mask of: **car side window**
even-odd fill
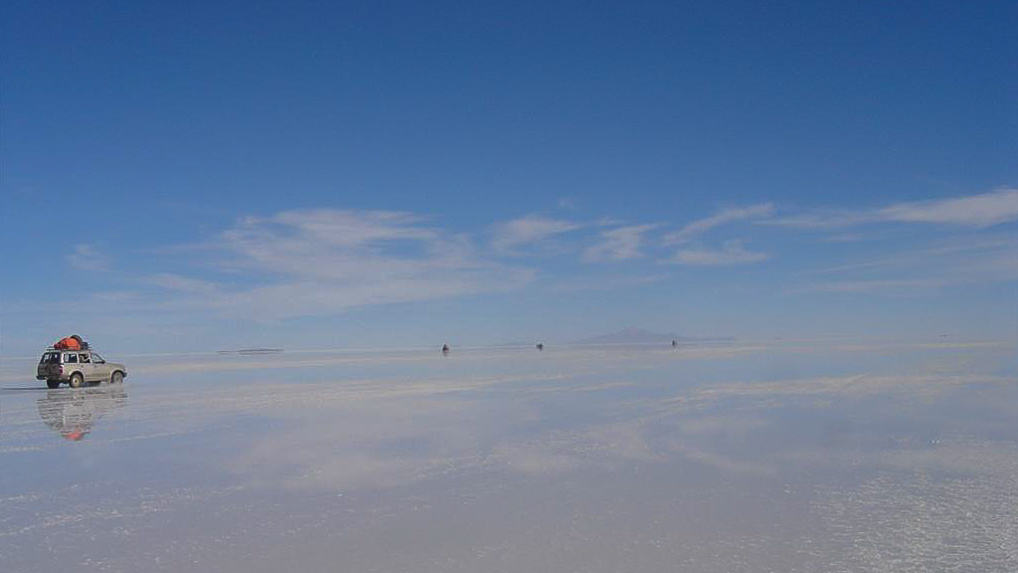
[[[80,356],[79,361],[81,363],[90,363],[90,358],[88,354],[83,353],[78,356]]]
[[[78,359],[78,358],[77,354],[66,354],[64,362],[67,363],[77,363]]]
[[[105,361],[100,355],[94,352],[91,355],[93,364],[94,363],[104,363]]]

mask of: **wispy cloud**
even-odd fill
[[[605,231],[600,234],[600,242],[586,249],[583,254],[583,259],[588,262],[605,261],[619,261],[640,258],[644,256],[641,250],[644,240],[644,235],[648,232],[657,228],[658,224],[646,224],[620,227]]]
[[[807,212],[765,221],[761,223],[795,228],[814,229],[836,229],[865,224],[882,223],[921,223],[983,228],[1010,222],[1018,221],[1018,189],[1006,188],[980,194],[962,197],[897,203],[885,207],[864,211],[842,210],[826,210]]]
[[[215,293],[220,290],[217,285],[210,281],[187,277],[181,275],[170,273],[161,273],[143,279],[143,282],[168,290],[172,291],[188,293],[201,293],[208,294]]]
[[[167,314],[181,310],[204,314],[265,320],[338,314],[355,307],[424,301],[511,291],[532,285],[540,268],[550,275],[534,286],[551,291],[634,287],[668,278],[647,268],[624,277],[601,276],[591,280],[584,272],[542,265],[532,251],[565,250],[585,261],[637,261],[653,254],[652,261],[684,266],[715,267],[759,263],[771,259],[770,251],[749,248],[739,239],[707,244],[705,233],[739,221],[801,227],[831,228],[877,221],[950,225],[969,229],[963,239],[956,228],[947,242],[868,249],[865,253],[882,252],[876,258],[849,260],[830,256],[828,268],[800,274],[791,292],[866,293],[908,293],[956,286],[1018,281],[1018,249],[1009,229],[989,237],[985,227],[1018,221],[1018,189],[1002,189],[978,195],[949,199],[898,203],[870,210],[813,212],[779,220],[774,204],[764,203],[722,210],[709,217],[692,222],[658,240],[661,226],[649,223],[626,224],[611,218],[576,221],[533,214],[491,226],[491,234],[479,237],[446,229],[424,216],[400,211],[313,209],[284,211],[270,216],[246,217],[187,252],[192,271],[161,272],[142,277],[122,275],[108,293],[91,293],[92,299],[102,303],[107,295],[141,313],[148,310]],[[77,244],[65,259],[74,269],[109,271],[109,257],[89,243]],[[868,228],[858,230],[874,241],[880,238]],[[674,252],[661,252],[670,244]]]
[[[74,269],[84,271],[108,271],[110,262],[108,256],[97,250],[94,246],[87,244],[79,244],[74,247],[72,252],[65,256],[67,263]]]
[[[469,238],[426,225],[421,217],[409,213],[318,209],[283,212],[270,217],[246,217],[220,235],[208,252],[219,268],[233,271],[229,283],[165,273],[149,277],[143,282],[178,294],[173,302],[160,305],[211,309],[223,314],[263,319],[335,314],[357,306],[429,300],[485,292],[497,292],[515,289],[533,280],[533,270],[489,261],[478,255]]]
[[[519,247],[536,243],[554,236],[581,228],[580,224],[566,220],[556,219],[535,215],[530,215],[494,225],[492,245],[497,251],[507,252]]]
[[[694,221],[686,225],[682,229],[665,235],[664,244],[669,245],[680,244],[688,242],[713,228],[732,222],[769,217],[774,213],[775,209],[772,203],[763,203],[744,207],[725,209],[712,216]]]
[[[872,215],[864,213],[831,209],[820,209],[759,221],[759,224],[810,230],[835,230],[874,222],[875,220]]]
[[[807,274],[842,277],[804,285],[793,290],[794,292],[874,293],[903,294],[968,284],[988,284],[1018,280],[1018,240],[1001,235],[992,237],[954,239],[916,248],[902,249],[877,258],[813,270]]]
[[[950,281],[933,278],[917,278],[915,279],[879,279],[830,281],[811,284],[795,290],[794,292],[860,293],[883,292],[898,292],[905,293],[920,289],[940,288],[949,285]]]
[[[941,269],[953,269],[960,263],[969,263],[986,260],[989,254],[995,259],[997,254],[1007,255],[1018,251],[1018,240],[999,236],[974,239],[969,238],[940,241],[924,246],[916,247],[856,262],[809,270],[808,274],[833,274],[889,268],[899,269],[934,266]]]
[[[934,223],[961,225],[981,228],[1018,220],[1018,189],[1000,189],[989,193],[965,197],[938,200],[900,203],[879,210],[877,216],[888,221]]]
[[[603,291],[644,286],[660,282],[669,278],[668,274],[635,275],[628,274],[620,276],[616,275],[607,277],[586,277],[555,282],[548,285],[548,290],[555,292]]]
[[[685,265],[716,266],[735,265],[761,262],[770,259],[770,254],[748,250],[743,247],[741,240],[729,240],[724,243],[721,249],[713,249],[702,247],[681,249],[667,262]]]

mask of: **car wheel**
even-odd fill
[[[83,377],[81,373],[75,372],[70,378],[69,383],[70,387],[75,388],[79,388],[83,385],[84,381]]]
[[[48,388],[53,389],[58,389],[61,383],[60,380],[47,380],[47,384]]]
[[[116,371],[112,373],[110,381],[111,384],[119,384],[123,382],[123,373],[119,371]]]

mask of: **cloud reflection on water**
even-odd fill
[[[116,569],[193,569],[191,558],[207,569],[268,570],[289,562],[311,571],[335,567],[393,570],[532,570],[536,568],[652,571],[675,567],[706,571],[931,570],[943,564],[989,571],[1015,570],[1014,531],[1018,431],[1013,424],[1018,381],[998,347],[815,349],[796,343],[768,349],[714,348],[683,352],[612,349],[459,352],[447,359],[407,354],[392,357],[313,354],[244,361],[211,357],[140,365],[127,406],[92,407],[92,416],[61,413],[65,420],[85,420],[94,433],[70,448],[37,417],[52,421],[71,392],[34,396],[29,425],[20,394],[5,395],[5,426],[19,436],[0,450],[6,461],[33,461],[36,470],[77,468],[80,481],[46,489],[27,480],[30,465],[7,463],[5,517],[0,519],[0,553],[24,563],[76,564],[83,553]],[[86,541],[94,528],[121,531],[131,546]],[[67,540],[54,557],[34,540],[55,535]],[[220,364],[202,375],[201,361]],[[160,544],[169,535],[178,551]]]

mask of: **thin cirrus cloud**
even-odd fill
[[[428,219],[409,212],[365,210],[313,209],[284,211],[270,216],[242,218],[204,246],[195,262],[215,272],[153,274],[138,283],[144,287],[131,299],[133,304],[163,309],[178,308],[217,312],[224,315],[270,319],[337,314],[354,307],[443,299],[516,290],[532,285],[539,271],[554,280],[540,284],[581,283],[592,278],[582,270],[563,271],[529,255],[555,245],[585,262],[637,261],[650,258],[659,263],[707,268],[760,263],[772,259],[772,254],[753,249],[737,238],[711,244],[701,240],[706,233],[736,222],[767,223],[792,227],[854,224],[861,221],[896,221],[963,225],[976,230],[1018,219],[1018,189],[1005,189],[968,197],[899,203],[868,211],[828,211],[822,219],[812,212],[809,225],[776,218],[774,204],[766,203],[725,209],[657,238],[658,224],[621,224],[616,220],[583,223],[533,214],[493,225],[489,240],[433,225]],[[931,262],[924,266],[886,265],[871,261],[843,261],[832,280],[803,285],[798,290],[819,292],[870,292],[939,287],[962,283],[1013,281],[1018,274],[1018,264],[1009,248],[987,247],[984,252]],[[104,269],[107,258],[87,244],[77,246],[72,264]],[[915,260],[915,252],[900,253],[896,260]],[[597,228],[597,233],[575,232]]]
[[[810,283],[791,289],[793,292],[906,294],[967,285],[1005,283],[1018,280],[1018,241],[1004,234],[992,237],[974,238],[958,238],[940,242],[924,248],[906,248],[884,257],[814,270],[809,274],[831,277],[831,279]]]
[[[822,210],[766,220],[760,223],[795,228],[825,230],[877,223],[918,223],[950,225],[974,228],[985,228],[1018,220],[1018,189],[1003,188],[990,192],[962,197],[897,203],[885,207],[868,210]]]
[[[889,221],[952,224],[982,228],[1018,220],[1018,189],[1000,189],[984,194],[950,199],[901,203],[880,209],[877,213],[880,218]]]
[[[493,229],[492,247],[499,252],[505,253],[517,248],[538,243],[542,241],[561,234],[580,229],[583,225],[570,221],[550,218],[537,215],[529,215],[527,216],[496,224]]]
[[[742,207],[726,208],[711,216],[688,223],[679,230],[666,234],[661,242],[666,246],[681,245],[680,249],[664,262],[673,264],[701,266],[724,266],[757,263],[770,259],[770,254],[747,250],[740,240],[734,239],[727,240],[718,248],[703,246],[691,246],[690,243],[709,231],[721,226],[742,221],[765,219],[773,216],[775,209],[774,205],[768,202]]]
[[[350,308],[376,304],[422,301],[469,294],[510,290],[532,281],[533,273],[530,269],[508,266],[477,256],[468,238],[424,225],[423,218],[404,212],[317,209],[282,212],[271,217],[247,217],[220,235],[213,248],[218,267],[240,274],[248,286],[231,286],[175,275],[156,275],[148,283],[176,293],[182,306],[211,308],[225,314],[272,319],[339,313]]]
[[[714,215],[691,222],[677,231],[665,235],[663,241],[665,245],[671,245],[687,243],[711,229],[733,222],[771,217],[776,210],[772,203],[763,203],[745,207],[729,208],[723,210]]]
[[[702,247],[694,247],[681,249],[671,258],[666,261],[673,264],[703,266],[718,266],[735,265],[756,263],[768,260],[771,256],[767,253],[747,250],[739,239],[724,242],[721,248],[717,249]]]
[[[952,284],[950,280],[935,278],[914,278],[902,279],[875,279],[830,281],[810,284],[790,290],[794,293],[870,293],[881,292],[892,293],[896,292],[905,293],[911,292],[917,289],[933,289],[948,286]]]
[[[74,250],[65,257],[66,261],[73,269],[81,271],[108,271],[110,262],[108,257],[93,246],[88,244],[79,244],[74,246]]]
[[[585,249],[582,256],[583,260],[590,262],[609,261],[620,261],[641,258],[645,255],[641,249],[644,243],[644,235],[660,226],[656,224],[645,224],[619,227],[602,232],[598,243]]]

